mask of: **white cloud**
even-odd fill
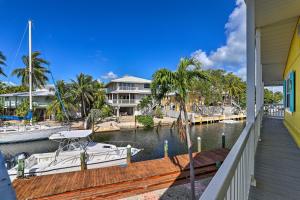
[[[101,76],[101,78],[106,80],[110,79],[114,79],[118,77],[114,72],[111,71],[106,74]]]
[[[198,59],[203,65],[203,69],[212,68],[224,68],[228,70],[233,72],[244,79],[246,78],[246,17],[246,6],[243,0],[236,0],[236,7],[230,15],[228,20],[225,26],[225,31],[227,39],[226,40],[226,44],[220,47],[215,50],[208,53],[200,49],[192,53],[192,56]]]

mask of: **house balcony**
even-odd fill
[[[107,88],[107,93],[138,93],[147,94],[151,94],[151,89],[149,88],[136,87],[124,86],[119,86],[117,87],[111,88]]]
[[[287,128],[285,127],[283,118],[282,105],[265,105],[263,110],[258,113],[256,117],[255,122],[247,124],[240,136],[228,155],[221,167],[213,178],[200,198],[201,199],[297,199],[300,194],[299,186],[300,184],[299,167],[300,163],[300,150],[297,146]]]

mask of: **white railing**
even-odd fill
[[[138,104],[140,100],[136,99],[117,99],[119,100],[115,99],[113,100],[108,100],[108,103],[117,104]]]
[[[265,104],[264,107],[264,113],[266,116],[279,118],[283,118],[284,116],[284,105],[282,104]]]
[[[251,183],[254,183],[254,158],[258,141],[260,136],[260,130],[262,117],[263,113],[261,108],[261,110],[256,117],[255,122],[247,124],[240,136],[230,151],[220,168],[215,175],[204,192],[200,198],[200,200],[217,199],[244,200],[248,199],[249,192]]]
[[[124,86],[120,86],[119,85],[118,90],[127,90],[131,91],[134,90],[138,90],[139,88],[138,87]]]

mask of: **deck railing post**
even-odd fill
[[[225,148],[226,145],[225,140],[225,135],[226,134],[222,133],[222,148]]]
[[[85,151],[81,151],[80,154],[80,159],[81,167],[81,171],[82,171],[87,169],[86,158],[86,152]]]
[[[18,156],[18,161],[17,176],[19,178],[23,178],[24,176],[25,160],[25,156],[22,154]]]
[[[197,147],[198,152],[201,152],[201,137],[197,137],[197,146],[198,148]]]
[[[131,162],[131,145],[128,144],[127,147],[127,164],[129,165]]]
[[[165,140],[164,143],[164,157],[168,157],[168,140]]]

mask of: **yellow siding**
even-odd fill
[[[295,140],[298,146],[300,147],[300,36],[298,35],[298,31],[299,30],[295,29],[294,36],[292,40],[287,62],[284,72],[284,78],[286,79],[291,71],[295,71],[296,76],[295,81],[296,79],[295,86],[295,97],[296,95],[295,102],[295,112],[291,113],[290,112],[286,110],[285,113],[285,118],[284,122],[289,131]],[[298,23],[299,25],[299,21],[298,19]]]

